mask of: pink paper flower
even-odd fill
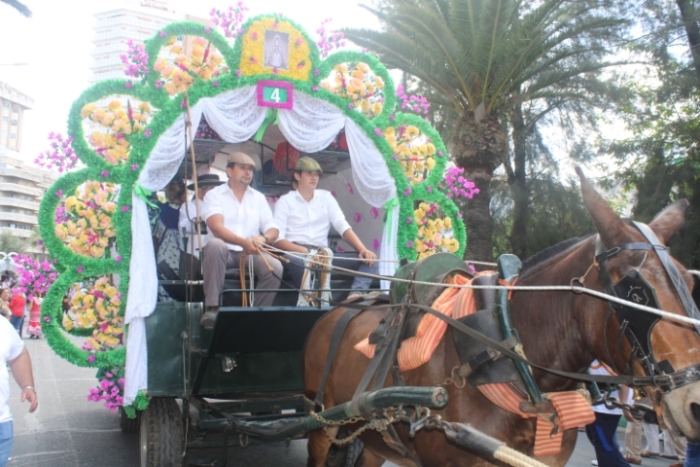
[[[373,248],[375,251],[379,250],[380,246],[380,241],[376,238],[374,238],[373,241]]]
[[[362,221],[362,217],[360,213],[358,212],[356,212],[353,217],[355,222],[358,223]]]
[[[370,212],[373,218],[376,219],[378,218],[379,214],[379,212],[377,208],[376,207],[372,207],[370,210]]]

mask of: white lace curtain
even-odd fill
[[[396,196],[396,186],[381,155],[372,142],[353,121],[345,117],[339,109],[324,101],[299,92],[294,92],[294,109],[278,111],[279,128],[291,145],[303,152],[313,153],[328,147],[343,127],[345,127],[356,188],[363,198],[373,207],[385,207],[388,202],[391,208],[388,214],[394,222],[388,221],[383,234],[380,259],[396,260],[396,231],[398,223],[398,203],[390,203]],[[130,277],[125,316],[128,329],[124,405],[132,403],[138,391],[148,387],[147,351],[144,320],[155,308],[157,297],[157,274],[146,203],[134,193],[132,197],[133,208],[131,225],[132,231],[132,259],[130,265]],[[256,88],[251,86],[220,94],[213,98],[203,98],[190,109],[193,131],[197,128],[203,114],[213,130],[227,142],[236,143],[247,141],[255,134],[265,119],[267,108],[257,106]],[[187,118],[184,114],[161,136],[146,163],[137,183],[147,190],[155,191],[163,189],[176,173],[184,157],[188,144],[185,135]],[[395,263],[381,262],[380,273],[391,275],[395,269]]]

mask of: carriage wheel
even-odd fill
[[[141,467],[183,467],[184,433],[181,412],[174,398],[154,398],[150,400],[148,409],[141,415],[140,431]]]
[[[137,414],[135,418],[129,418],[122,407],[120,405],[118,412],[119,422],[119,426],[122,432],[126,434],[129,433],[135,433],[139,431],[140,422],[141,416],[141,412],[137,410]]]

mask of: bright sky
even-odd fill
[[[96,20],[92,14],[119,6],[120,0],[69,0],[61,2],[49,2],[38,0],[23,0],[33,13],[33,18],[25,18],[8,5],[0,3],[0,62],[0,80],[34,99],[34,109],[26,113],[22,155],[29,161],[48,148],[47,134],[52,131],[65,132],[67,118],[71,104],[89,84],[93,30]],[[297,22],[313,37],[317,37],[315,31],[324,19],[332,17],[331,28],[362,27],[377,28],[378,24],[373,15],[358,6],[359,3],[371,4],[371,0],[363,1],[333,2],[326,0],[249,0],[244,2],[250,9],[246,18],[260,14],[280,12]],[[198,3],[186,0],[170,0],[177,11],[208,18],[212,6],[223,10],[237,1],[207,0]],[[15,63],[27,63],[27,66],[7,66]]]

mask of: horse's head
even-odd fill
[[[580,177],[584,203],[591,216],[599,236],[596,242],[596,257],[600,282],[608,294],[682,316],[698,315],[689,291],[693,288],[693,278],[681,264],[669,256],[664,246],[669,238],[679,230],[684,221],[684,211],[688,204],[686,200],[677,201],[660,212],[647,227],[622,220],[587,181],[580,169],[576,169]],[[600,335],[596,351],[597,357],[620,372],[639,376],[650,375],[677,374],[675,381],[664,388],[667,392],[663,397],[664,419],[671,427],[679,430],[690,439],[700,440],[700,383],[697,376],[700,360],[700,336],[694,326],[622,305],[616,305],[597,316],[605,321],[602,326],[606,338]],[[658,404],[661,400],[662,388],[649,386],[644,389]]]

